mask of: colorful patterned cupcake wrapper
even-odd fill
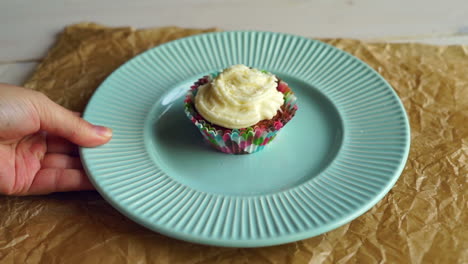
[[[258,127],[256,126],[239,129],[230,129],[224,128],[220,129],[213,126],[208,122],[195,110],[194,99],[198,91],[198,87],[209,82],[219,74],[215,73],[200,79],[192,86],[185,99],[185,112],[190,121],[198,128],[206,141],[215,148],[223,152],[231,154],[248,154],[257,152],[261,150],[276,137],[277,133],[293,118],[297,109],[295,94],[290,90],[286,84],[278,86],[278,90],[284,94],[284,109],[286,112],[280,120],[274,122],[273,126],[269,128]]]

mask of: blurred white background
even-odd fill
[[[0,82],[21,84],[55,40],[55,36],[67,25],[84,21],[95,22],[110,26],[132,26],[136,28],[142,28],[172,25],[197,28],[216,27],[227,30],[255,29],[291,33],[311,37],[339,37],[365,39],[371,41],[413,41],[437,44],[453,44],[468,43],[468,0],[431,1],[427,0],[252,0],[174,0],[170,1],[156,0],[43,0],[39,1],[23,0],[1,0],[0,5]]]

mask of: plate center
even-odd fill
[[[273,193],[296,186],[315,177],[329,165],[336,155],[341,145],[343,132],[341,119],[335,107],[321,92],[308,84],[296,78],[279,74],[279,77],[286,81],[298,97],[298,110],[295,117],[283,128],[275,139],[261,151],[253,154],[241,155],[232,155],[219,152],[205,143],[199,131],[186,117],[183,108],[183,101],[186,92],[195,79],[189,80],[172,88],[158,101],[150,112],[145,127],[145,137],[147,150],[157,166],[175,180],[198,191],[228,195],[252,195]]]

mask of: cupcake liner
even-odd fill
[[[280,80],[277,89],[284,94],[283,112],[280,118],[268,127],[255,125],[250,127],[239,129],[230,129],[214,125],[205,120],[195,109],[194,99],[200,86],[209,82],[219,74],[217,73],[202,77],[191,86],[189,91],[186,96],[184,103],[185,108],[185,112],[190,121],[197,127],[206,141],[216,149],[225,153],[234,154],[249,154],[257,152],[261,150],[268,144],[273,141],[278,133],[293,117],[297,109],[296,101],[297,99],[286,83]]]

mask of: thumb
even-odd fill
[[[75,144],[86,147],[92,147],[104,144],[109,141],[112,135],[112,129],[101,126],[94,125],[81,118],[75,113],[62,107],[54,102],[44,95],[41,95],[36,99],[34,104],[39,116],[41,129],[48,132],[67,139]]]

